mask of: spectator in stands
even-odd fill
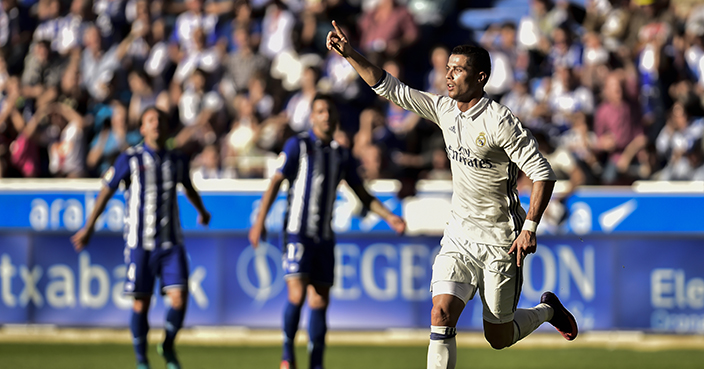
[[[275,0],[266,8],[266,12],[262,22],[262,29],[261,42],[259,52],[271,60],[274,60],[277,55],[284,52],[291,52],[294,48],[292,35],[296,20],[292,13],[286,9],[286,7],[281,0]]]
[[[120,67],[120,62],[125,55],[130,45],[135,39],[144,35],[146,28],[141,25],[137,25],[132,27],[131,31],[126,38],[116,46],[104,50],[99,31],[94,25],[87,28],[84,34],[84,42],[85,48],[82,53],[80,70],[82,77],[82,85],[88,92],[93,99],[100,102],[106,100],[110,94],[110,85],[115,73]]]
[[[33,30],[32,26],[34,22],[29,15],[27,11],[18,6],[17,0],[3,0],[0,9],[0,50],[6,61],[7,68],[12,75],[19,75],[23,67],[25,57],[28,52]]]
[[[607,1],[586,1],[586,13],[583,25],[586,31],[595,33],[601,35],[603,38],[604,47],[611,52],[617,52],[623,45],[628,31],[631,14],[629,7],[630,0],[611,0]]]
[[[128,125],[128,115],[126,107],[117,101],[113,101],[110,107],[111,114],[105,116],[103,120],[95,123],[100,127],[99,133],[92,139],[86,161],[88,172],[97,177],[101,177],[114,162],[118,155],[126,149],[139,143],[143,139],[138,129],[130,129]]]
[[[47,111],[50,126],[47,131],[50,141],[48,149],[49,153],[49,170],[52,175],[56,177],[60,177],[77,178],[85,176],[85,162],[86,156],[83,129],[83,118],[74,109],[67,105],[59,103],[53,103],[47,107]]]
[[[658,136],[655,144],[657,153],[661,159],[667,162],[668,171],[672,171],[672,167],[676,167],[680,161],[690,149],[694,146],[696,141],[704,136],[704,118],[693,119],[688,110],[692,110],[679,101],[676,101],[672,107],[667,123]],[[676,177],[681,177],[681,175],[675,174],[671,174]]]
[[[130,126],[139,127],[141,116],[145,109],[156,104],[157,98],[157,94],[153,89],[151,79],[143,70],[136,69],[130,72],[128,78],[128,82],[131,95],[130,101],[128,107],[128,112],[127,117]]]
[[[689,163],[692,169],[691,181],[704,181],[704,139],[699,139],[692,147],[688,152],[688,156]]]
[[[207,79],[206,73],[199,69],[195,69],[191,75],[185,88],[178,101],[180,120],[184,127],[175,138],[176,146],[190,153],[194,150],[198,151],[205,145],[214,143],[218,137],[215,129],[211,123],[216,114],[222,109],[223,103],[222,98],[214,91],[208,91],[206,83]],[[188,145],[196,145],[192,148],[184,148]]]
[[[15,151],[24,144],[25,138],[21,137],[23,142],[16,141],[24,129],[24,121],[21,114],[17,111],[16,102],[20,98],[19,83],[16,77],[9,77],[7,81],[3,81],[2,88],[4,93],[0,101],[0,179],[10,175],[15,176],[16,169],[21,170],[18,174],[22,175],[27,171],[31,177],[34,168],[23,168],[24,164],[21,155],[15,155]],[[30,161],[29,166],[33,165]]]
[[[161,91],[167,89],[168,85],[167,81],[169,72],[173,72],[170,68],[175,62],[172,58],[172,54],[177,62],[178,60],[176,57],[177,49],[170,49],[165,37],[165,27],[163,19],[157,19],[152,22],[149,35],[146,39],[150,48],[148,56],[144,63],[143,68],[146,73],[151,77],[154,84],[152,87],[154,91]]]
[[[36,28],[33,34],[33,44],[42,41],[46,41],[53,51],[57,51],[59,33],[58,33],[60,18],[59,19],[60,9],[60,0],[39,0],[37,4],[37,15],[40,23]]]
[[[267,81],[264,73],[253,73],[250,78],[248,83],[247,96],[255,108],[255,112],[258,118],[262,120],[269,118],[273,112],[275,102],[273,96],[267,92]]]
[[[234,101],[238,115],[225,139],[225,146],[224,150],[226,167],[232,167],[236,168],[237,176],[243,178],[262,178],[265,172],[265,159],[258,147],[260,128],[259,122],[254,113],[254,108],[249,100],[244,95],[239,95]]]
[[[59,83],[62,71],[51,56],[51,50],[48,41],[37,41],[32,47],[30,55],[26,59],[21,81],[22,85],[22,94],[24,98],[36,100],[50,88],[55,88]]]
[[[195,30],[200,30],[201,34],[197,37],[201,38],[200,43],[200,48],[203,49],[207,40],[214,41],[215,35],[215,28],[217,24],[218,17],[214,14],[208,14],[204,11],[202,0],[185,0],[184,2],[187,10],[179,15],[176,20],[171,38],[171,42],[177,44],[182,51],[188,54],[195,48],[196,44]]]
[[[236,40],[235,34],[236,28],[242,28],[246,30],[250,39],[249,43],[253,50],[258,50],[260,43],[262,30],[260,22],[253,18],[251,5],[245,0],[237,0],[233,6],[234,16],[231,21],[224,22],[220,22],[216,30],[218,47],[228,53],[232,53],[237,51],[239,46]]]
[[[234,168],[227,166],[223,168],[220,158],[220,147],[215,143],[205,146],[200,154],[196,158],[193,165],[191,165],[193,181],[197,182],[200,180],[229,178],[230,179],[237,178]]]
[[[536,121],[535,110],[537,103],[535,99],[530,92],[528,82],[527,80],[517,80],[513,85],[512,90],[503,96],[500,102],[504,105],[508,107],[515,116],[520,119],[525,126],[534,128],[541,125],[542,123]]]
[[[593,185],[599,184],[603,168],[598,156],[597,149],[597,135],[590,129],[589,118],[583,113],[579,112],[572,115],[572,120],[570,129],[563,133],[557,141],[557,147],[567,150],[573,157],[583,174],[584,180],[584,184]]]
[[[447,61],[449,57],[449,50],[444,46],[436,46],[431,53],[431,63],[432,69],[427,74],[425,82],[425,90],[429,92],[441,95],[447,95],[446,78],[445,79]],[[344,64],[349,65],[349,62]]]
[[[52,44],[52,48],[56,50],[61,56],[68,56],[69,53],[80,47],[82,33],[87,25],[86,15],[91,3],[87,0],[72,0],[68,14],[58,20],[58,23],[55,38],[56,45]]]
[[[575,69],[581,68],[583,60],[583,47],[576,39],[575,41],[572,31],[565,25],[556,28],[552,31],[551,38],[552,47],[551,47],[548,55],[548,59],[550,63],[551,70],[555,70],[559,66]]]
[[[483,35],[480,40],[480,44],[491,53],[492,65],[491,76],[485,90],[496,99],[500,100],[502,96],[510,90],[514,83],[516,77],[524,78],[525,69],[519,63],[519,53],[523,51],[518,51],[516,40],[516,26],[511,21],[500,25],[496,24],[491,25]]]
[[[201,29],[197,28],[192,30],[188,49],[184,49],[179,54],[178,64],[173,77],[174,82],[180,84],[184,83],[197,68],[210,74],[216,73],[220,70],[221,58],[220,53],[216,47],[206,47],[205,40],[205,35]]]
[[[360,47],[370,59],[378,62],[383,58],[396,58],[400,56],[404,50],[414,43],[418,38],[418,28],[414,21],[413,17],[405,6],[397,3],[393,0],[379,0],[374,8],[364,12],[359,20]]]
[[[550,120],[552,126],[557,128],[561,134],[571,126],[571,115],[578,112],[591,116],[594,112],[594,98],[592,92],[585,87],[579,84],[579,78],[576,71],[572,68],[562,65],[556,66],[554,75],[547,98],[550,111],[552,112]]]
[[[585,47],[582,60],[581,77],[581,84],[593,91],[599,90],[603,87],[603,83],[609,71],[608,62],[609,64],[610,54],[602,45],[600,35],[595,32],[587,32],[583,37]]]
[[[224,96],[230,99],[234,98],[235,94],[247,91],[251,76],[267,73],[269,68],[269,63],[267,58],[253,49],[252,40],[248,29],[244,24],[234,29],[234,39],[237,46],[237,50],[229,55],[225,62],[225,77],[221,87]]]
[[[606,79],[603,94],[603,101],[598,107],[594,119],[594,131],[598,139],[597,148],[606,155],[603,174],[601,179],[604,184],[628,184],[629,179],[624,176],[623,169],[628,167],[635,156],[646,145],[640,111],[637,105],[637,98],[633,95],[634,89],[626,87],[626,83],[632,86],[634,82],[626,80],[623,71],[614,71]],[[624,156],[624,152],[630,154]]]
[[[301,80],[300,90],[293,95],[288,102],[285,109],[285,115],[289,125],[293,132],[302,132],[310,129],[310,123],[309,119],[311,103],[317,92],[317,85],[320,78],[320,69],[314,66],[308,66],[304,71]]]

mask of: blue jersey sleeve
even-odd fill
[[[113,166],[109,168],[103,176],[102,181],[104,185],[114,190],[118,188],[121,181],[129,178],[130,173],[129,160],[129,156],[125,153],[121,153],[117,158]]]
[[[279,158],[280,163],[277,171],[283,174],[288,179],[294,179],[298,171],[300,154],[300,139],[296,137],[291,137],[285,144]]]

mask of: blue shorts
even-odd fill
[[[334,240],[316,242],[308,238],[292,235],[287,235],[282,257],[283,261],[283,268],[286,278],[297,277],[308,277],[311,283],[325,285],[333,286],[335,261],[334,250]]]
[[[124,286],[124,292],[128,295],[138,296],[151,295],[153,292],[155,283],[157,276],[160,280],[161,284],[160,292],[164,294],[166,290],[174,288],[184,290],[188,290],[188,280],[189,270],[186,252],[184,247],[180,245],[175,245],[167,249],[156,248],[153,250],[147,251],[141,248],[125,248],[125,260],[127,267],[126,280]]]

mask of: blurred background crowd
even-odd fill
[[[353,148],[365,179],[395,178],[401,181],[400,198],[414,194],[418,179],[450,179],[449,165],[440,130],[433,124],[375,96],[344,60],[324,47],[324,40],[334,18],[364,54],[412,87],[446,95],[445,66],[451,48],[462,43],[479,44],[490,50],[493,67],[486,93],[506,105],[531,129],[559,176],[575,187],[582,185],[627,185],[638,179],[679,180],[704,180],[704,119],[704,7],[695,0],[491,0],[469,1],[439,0],[173,0],[2,0],[0,23],[0,177],[99,177],[123,149],[140,142],[139,117],[146,106],[155,105],[168,113],[173,136],[168,145],[191,155],[193,175],[198,178],[265,178],[271,174],[285,139],[309,128],[309,105],[316,92],[330,93],[337,102],[341,124],[336,140]]]

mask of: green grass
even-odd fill
[[[704,352],[695,350],[673,350],[651,351],[617,350],[589,348],[554,349],[536,348],[523,349],[519,348],[497,351],[486,348],[462,348],[458,350],[458,369],[465,368],[505,369],[510,368],[530,369],[563,368],[577,369],[584,368],[635,368],[639,369],[650,368],[702,368],[704,361]],[[0,368],[25,369],[118,369],[135,368],[131,346],[115,344],[34,344],[0,343]],[[201,346],[179,345],[178,352],[185,369],[201,369],[222,368],[253,369],[278,368],[280,351],[279,346]],[[426,348],[422,346],[400,347],[331,346],[327,349],[325,362],[328,369],[425,369]],[[153,369],[164,368],[163,360],[157,355],[155,347],[151,346],[149,350],[150,361]],[[299,369],[307,369],[306,347],[298,347]]]

